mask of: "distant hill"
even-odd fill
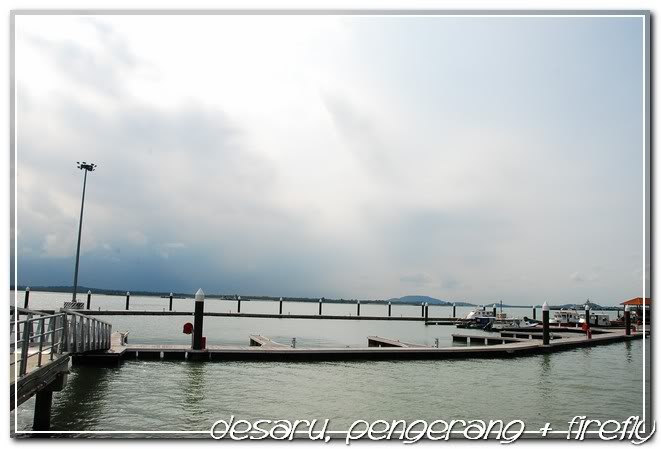
[[[450,302],[427,296],[421,295],[409,295],[398,298],[392,298],[388,300],[393,303],[409,304],[413,304],[418,305],[422,303],[427,303],[431,305],[439,305],[450,306],[454,304],[458,306],[474,306],[474,304],[463,302]]]

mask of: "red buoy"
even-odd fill
[[[188,322],[184,324],[183,329],[183,333],[186,334],[192,334],[193,332],[193,324],[189,322]]]

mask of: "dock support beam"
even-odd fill
[[[169,311],[172,311],[173,309],[173,293],[171,292],[169,296]]]
[[[30,288],[29,286],[25,288],[24,304],[24,308],[27,309],[29,308],[29,302]]]
[[[203,321],[204,315],[204,301],[205,295],[201,288],[195,293],[195,312],[194,316],[193,339],[193,350],[202,350]]]
[[[631,326],[630,313],[630,309],[629,305],[626,305],[625,308],[624,315],[625,335],[629,336],[630,334],[631,336]]]
[[[130,298],[130,292],[127,291],[126,294],[126,300],[125,309],[128,310],[129,310]]]
[[[46,431],[50,430],[50,421],[52,405],[52,399],[53,391],[46,389],[36,393],[33,423],[33,430],[38,431]]]
[[[548,304],[545,301],[542,306],[542,310],[543,332],[543,345],[547,347],[550,343],[549,322],[549,313],[550,313]]]

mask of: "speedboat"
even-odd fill
[[[498,331],[510,329],[522,329],[536,327],[537,323],[529,321],[525,318],[504,318],[502,319],[496,319],[491,322],[491,330]]]

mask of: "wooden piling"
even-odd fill
[[[425,303],[425,311],[424,316],[425,320],[428,320],[429,311],[429,307],[428,303]]]
[[[241,313],[241,296],[238,296],[237,303],[237,313]]]
[[[33,429],[35,431],[46,431],[50,430],[50,421],[52,405],[52,398],[53,392],[47,388],[36,393],[35,404],[34,408]]]
[[[279,315],[282,315],[283,309],[283,298],[281,297],[279,301]]]
[[[535,320],[536,320],[536,308],[534,305],[532,308],[532,319]]]
[[[29,308],[29,302],[30,288],[29,286],[25,288],[24,304],[24,308],[27,309]]]
[[[453,303],[452,310],[452,317],[455,318],[456,318],[456,303]]]
[[[388,317],[391,317],[392,307],[392,306],[391,302],[388,302]]]
[[[544,302],[542,309],[543,332],[543,345],[547,347],[550,343],[549,321],[549,312],[550,314],[548,303]]]
[[[357,316],[360,316],[360,302],[358,299],[357,304]]]
[[[169,311],[172,311],[173,309],[173,293],[171,292],[169,296]]]
[[[90,310],[91,298],[91,290],[88,290],[87,297],[87,304],[86,309]]]
[[[321,317],[322,313],[322,299],[320,299],[319,302],[319,311],[318,313]]]
[[[624,315],[625,335],[629,336],[630,334],[631,336],[631,329],[630,310],[629,305],[626,305],[625,308]]]
[[[202,350],[203,321],[204,317],[204,301],[205,295],[201,288],[195,293],[195,311],[194,318],[193,337],[193,341],[192,350]]]
[[[130,298],[130,292],[127,291],[126,296],[126,301],[125,310],[129,310]]]

